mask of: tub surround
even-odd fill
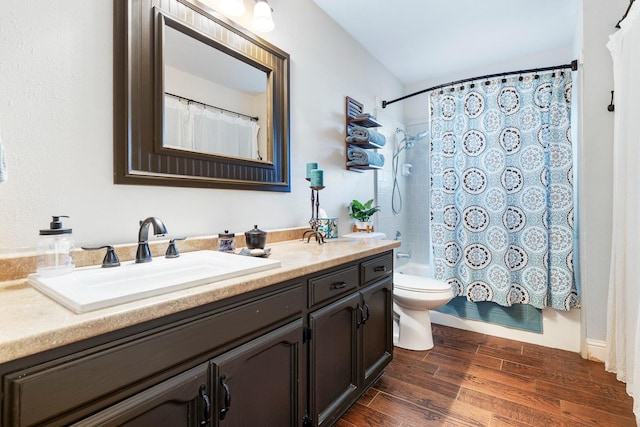
[[[399,242],[376,239],[332,239],[324,245],[299,241],[302,228],[270,231],[266,246],[272,248],[271,257],[282,262],[281,268],[221,281],[96,311],[80,315],[75,314],[28,285],[25,278],[26,274],[35,271],[35,258],[33,254],[0,259],[0,271],[4,280],[0,283],[0,324],[4,324],[0,342],[0,363],[6,362],[130,326],[259,289],[342,264],[387,251],[399,246]],[[217,237],[202,237],[179,242],[179,249],[183,252],[206,249],[217,249]],[[82,256],[76,260],[78,266],[100,264],[104,254],[81,251]],[[134,259],[136,244],[115,247],[122,260]],[[168,241],[158,241],[150,244],[153,256],[163,256]],[[244,246],[244,236],[237,235],[238,247]]]

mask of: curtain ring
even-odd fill
[[[452,86],[450,89],[450,92],[454,92],[455,90],[454,86],[453,88]]]
[[[475,88],[475,83],[472,82],[470,85],[470,88]]]
[[[507,82],[507,80],[504,76],[501,81],[503,84]]]
[[[459,89],[461,90],[461,91],[465,89],[464,83],[463,85],[461,85]]]
[[[488,86],[492,83],[488,80],[486,81],[485,82],[485,86]]]

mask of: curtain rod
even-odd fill
[[[172,96],[179,99],[187,101],[190,103],[196,103],[204,106],[213,108],[248,118],[255,121],[259,121],[259,116],[252,116],[241,113],[223,108],[211,105],[198,101],[191,99],[178,95],[173,94],[168,92],[165,92],[166,95]]]
[[[496,77],[519,74],[524,74],[561,69],[571,68],[572,72],[578,69],[578,60],[574,60],[569,64],[531,69],[507,72],[491,74],[472,78],[469,78],[435,86],[412,93],[389,101],[382,101],[382,109],[391,104],[418,95],[428,92],[446,87],[478,80],[482,80]]]
[[[630,2],[623,16],[617,23],[615,26],[615,28],[621,28],[620,25],[620,24],[627,16],[635,0],[630,0]]]

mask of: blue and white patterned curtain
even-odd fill
[[[492,301],[504,306],[521,303],[541,308],[548,306],[564,311],[580,305],[573,271],[574,231],[573,151],[570,126],[572,81],[570,72],[558,72],[500,79],[431,93],[431,227],[436,277],[451,284],[455,294],[471,301]]]

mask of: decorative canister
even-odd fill
[[[258,229],[257,225],[254,225],[254,229],[245,232],[246,245],[248,249],[264,249],[266,242],[267,236],[267,232]]]
[[[318,221],[319,222],[318,231],[327,239],[338,238],[338,218],[319,218]]]
[[[235,249],[235,233],[229,233],[229,231],[225,229],[224,233],[219,233],[219,251],[226,252],[233,252]]]

